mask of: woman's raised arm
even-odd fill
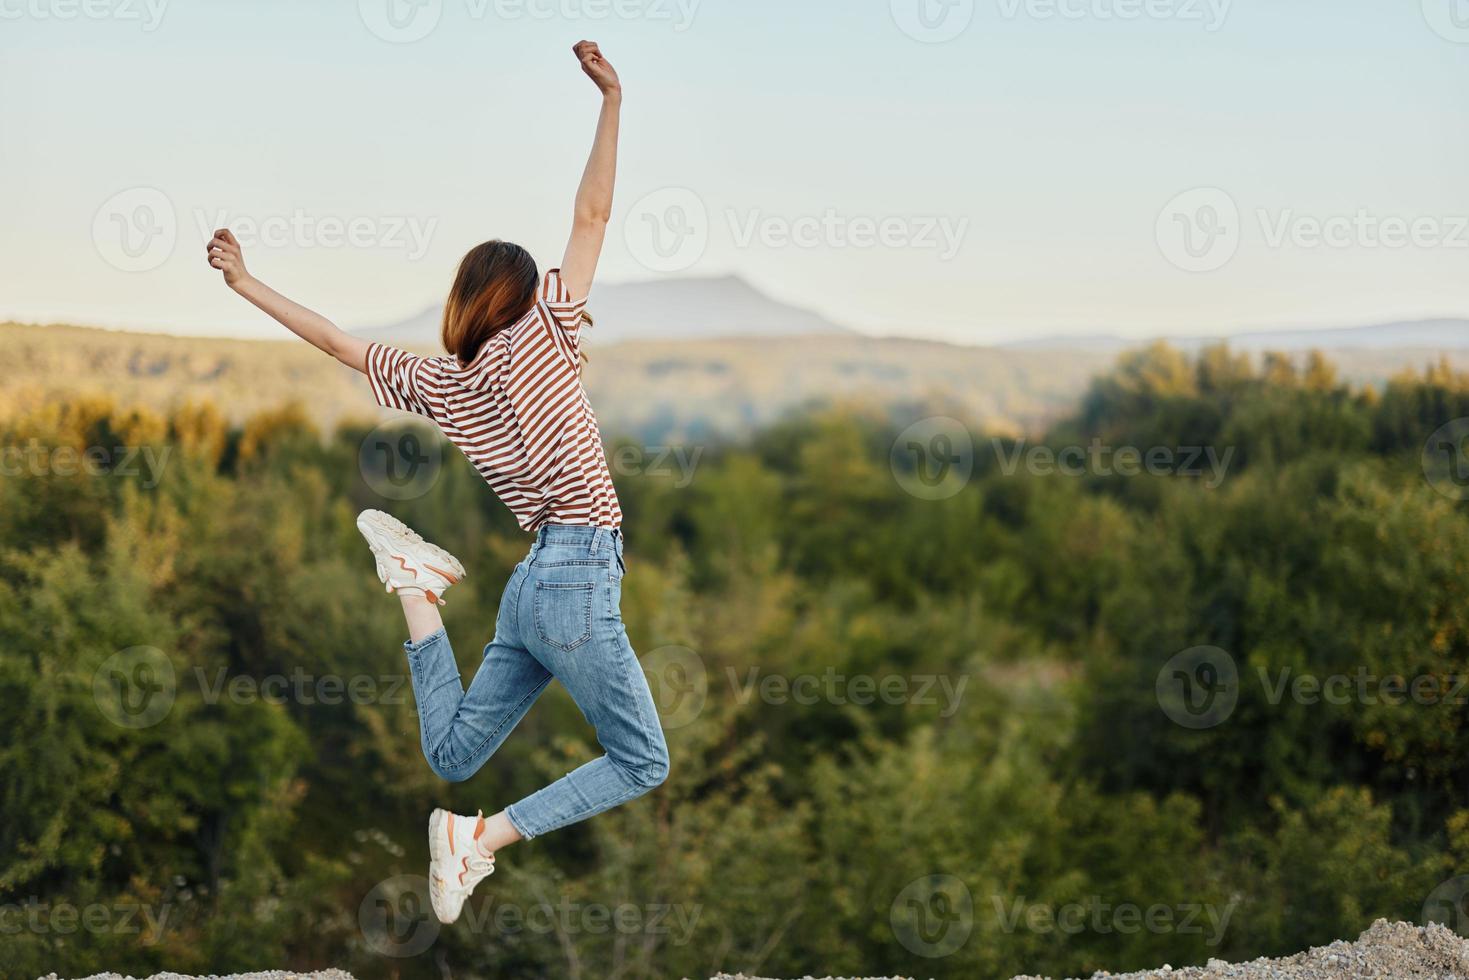
[[[575,300],[585,299],[590,291],[611,214],[615,176],[622,90],[617,73],[603,56],[596,42],[582,41],[573,48],[584,71],[597,86],[604,98],[592,150],[576,196],[572,232],[561,265],[561,277]]]
[[[303,339],[357,371],[365,373],[369,342],[345,332],[324,317],[282,295],[250,275],[245,267],[240,243],[227,228],[216,231],[207,248],[210,266],[222,272],[225,283],[233,290]]]

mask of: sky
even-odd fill
[[[248,0],[0,0],[0,317],[210,335],[282,337],[282,329],[229,292],[204,262],[204,243],[216,224],[236,228],[252,274],[349,328],[391,324],[439,301],[465,249],[490,237],[521,241],[549,268],[558,261],[599,103],[569,49],[581,37],[598,40],[625,84],[620,180],[600,281],[739,274],[767,293],[866,332],[983,344],[1058,333],[1158,336],[1469,315],[1469,0]]]

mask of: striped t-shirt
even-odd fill
[[[466,456],[527,532],[549,523],[619,528],[622,518],[595,416],[581,381],[580,342],[586,300],[574,301],[556,269],[544,276],[538,301],[523,318],[488,341],[470,365],[462,366],[454,356],[424,358],[376,342],[369,347],[366,372],[376,401],[382,406],[416,413],[431,418]]]

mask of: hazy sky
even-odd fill
[[[387,323],[419,311],[442,295],[465,248],[490,236],[522,241],[548,266],[558,260],[599,101],[569,51],[579,37],[599,39],[626,86],[621,182],[602,278],[740,274],[768,293],[868,331],[978,342],[1060,331],[1146,335],[1469,314],[1469,0],[300,0],[0,0],[0,317],[276,337],[282,330],[229,293],[202,260],[206,233],[219,221],[242,230],[254,274],[349,327]]]

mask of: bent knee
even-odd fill
[[[666,746],[660,742],[655,750],[635,764],[624,767],[634,783],[645,792],[656,788],[664,783],[669,775],[670,767]]]
[[[430,756],[426,756],[429,767],[439,778],[452,783],[461,783],[469,779],[473,774],[472,768],[464,765],[448,765]]]

